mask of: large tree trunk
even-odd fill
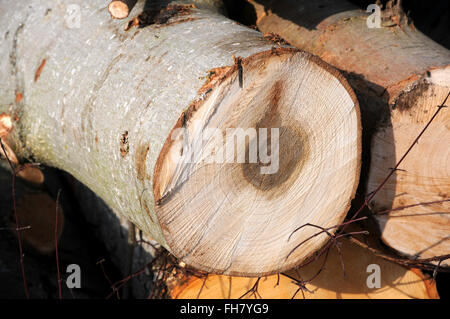
[[[371,194],[382,182],[429,121],[450,90],[450,52],[421,33],[410,23],[399,5],[392,6],[392,2],[381,12],[381,28],[367,28],[368,14],[346,1],[297,1],[283,0],[279,1],[247,0],[256,14],[256,24],[261,31],[276,33],[293,45],[312,52],[343,71],[357,94],[361,106],[365,151],[367,165],[370,156],[370,170],[367,179],[367,194]],[[414,258],[427,258],[450,253],[450,168],[448,164],[450,139],[450,113],[448,109],[442,109],[422,137],[386,184],[376,195],[371,203],[372,210],[383,240],[397,251]],[[448,265],[448,260],[441,263]]]
[[[285,270],[301,262],[329,240],[325,233],[295,248],[318,230],[306,227],[289,238],[295,229],[307,223],[329,228],[343,220],[358,183],[360,160],[360,135],[359,110],[355,96],[345,79],[333,68],[310,54],[291,48],[282,48],[264,39],[260,33],[239,25],[208,9],[206,1],[200,1],[197,6],[175,5],[149,8],[138,18],[132,15],[142,11],[142,2],[133,9],[130,22],[111,19],[105,1],[72,1],[70,9],[59,2],[30,0],[0,4],[2,40],[0,47],[0,66],[4,71],[0,77],[0,113],[12,122],[12,127],[3,127],[5,144],[19,159],[36,161],[65,170],[89,187],[115,211],[126,217],[187,264],[210,272],[254,276]],[[205,142],[207,150],[224,151],[224,143],[216,136],[201,136],[208,128],[220,128],[219,137],[229,128],[277,128],[270,136],[271,161],[252,163],[208,162],[212,155],[206,152],[195,153],[195,162],[185,161],[191,150]],[[251,136],[244,148],[256,145],[257,138]],[[277,165],[272,175],[263,173]],[[263,147],[266,137],[261,135],[259,141]],[[280,137],[279,145],[275,144],[276,131]],[[235,159],[227,153],[227,161]],[[77,7],[81,13],[77,22]]]

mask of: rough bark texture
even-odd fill
[[[354,94],[345,80],[333,68],[308,54],[294,49],[282,48],[263,38],[260,33],[237,24],[208,9],[218,5],[213,1],[201,1],[196,5],[157,3],[138,16],[131,16],[129,22],[111,19],[104,1],[72,1],[72,11],[62,2],[32,0],[0,5],[2,17],[0,24],[3,39],[0,45],[0,67],[5,71],[0,76],[0,113],[12,118],[13,126],[5,140],[18,158],[44,163],[67,171],[94,191],[109,207],[123,215],[177,256],[204,270],[234,274],[255,275],[277,271],[294,265],[322,246],[328,237],[322,234],[295,251],[286,263],[286,253],[313,233],[313,229],[296,234],[287,245],[287,237],[296,228],[306,222],[317,222],[326,228],[342,221],[353,197],[359,176],[360,144],[359,110]],[[231,93],[238,92],[239,101],[253,98],[248,92],[259,93],[269,91],[276,74],[289,84],[285,98],[293,98],[280,106],[282,120],[288,117],[290,108],[297,111],[292,118],[306,121],[301,127],[312,137],[311,157],[307,162],[319,177],[320,186],[312,191],[303,187],[293,199],[309,199],[307,209],[295,217],[297,206],[291,205],[285,220],[275,218],[272,227],[270,213],[260,220],[263,228],[269,225],[272,232],[282,231],[276,240],[271,237],[270,252],[280,249],[278,255],[270,256],[264,252],[264,241],[252,246],[259,239],[251,230],[260,235],[265,233],[245,218],[248,213],[245,209],[237,210],[245,228],[239,228],[220,250],[216,244],[222,240],[207,227],[206,220],[185,219],[170,225],[171,219],[183,217],[183,209],[174,209],[173,190],[184,182],[170,161],[175,147],[170,138],[172,130],[177,127],[192,129],[196,117],[210,111],[214,120],[215,108],[222,113],[228,105],[239,106]],[[229,120],[228,124],[248,124],[244,119],[260,116],[270,124],[276,124],[276,113],[256,107],[232,110],[246,111]],[[206,79],[212,70],[223,67],[227,69],[223,76]],[[296,170],[304,161],[296,158],[291,166]],[[256,251],[265,255],[259,261],[249,251]],[[142,13],[142,3],[138,3],[132,14]],[[230,222],[231,216],[222,216],[219,225]],[[208,241],[202,242],[202,231],[209,231]],[[189,246],[198,243],[206,255]],[[293,185],[299,181],[287,174],[286,179]],[[297,107],[310,107],[304,117]],[[277,204],[286,203],[293,198],[277,199]],[[310,211],[317,203],[321,208],[320,212]],[[324,119],[328,121],[323,129],[317,129]],[[244,250],[238,248],[242,236]],[[185,226],[193,228],[185,234]],[[320,111],[313,112],[317,104]]]
[[[368,187],[365,193],[369,194],[376,189],[403,155],[443,101],[450,90],[450,51],[428,38],[413,26],[398,4],[388,1],[388,7],[381,11],[381,28],[367,28],[368,14],[346,1],[278,1],[248,0],[246,16],[254,15],[257,27],[263,32],[276,33],[293,45],[311,52],[343,71],[357,94],[361,106],[363,131],[363,180]],[[450,168],[448,164],[450,137],[450,112],[446,107],[435,119],[417,145],[388,182],[375,197],[371,204],[383,240],[402,254],[415,258],[424,258],[448,254],[450,250],[450,196]],[[370,170],[368,165],[370,156]]]

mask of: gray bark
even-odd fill
[[[89,187],[114,210],[123,214],[161,244],[165,244],[158,225],[150,221],[149,215],[155,220],[151,177],[153,167],[163,144],[182,112],[196,96],[203,84],[207,71],[213,68],[233,64],[232,54],[245,57],[272,47],[258,32],[239,25],[212,11],[194,9],[190,16],[193,20],[171,25],[152,26],[124,31],[125,22],[111,19],[105,1],[71,1],[80,8],[80,28],[69,14],[67,3],[59,1],[30,1],[2,2],[0,24],[3,40],[0,45],[1,67],[4,71],[0,76],[0,113],[14,114],[18,120],[8,141],[21,159],[28,159],[66,170]],[[149,144],[145,175],[140,177],[137,156]],[[36,71],[45,59],[39,78],[35,81]],[[23,100],[16,102],[16,92],[23,94]],[[139,8],[134,8],[134,14],[139,13]],[[148,214],[142,205],[149,209]]]

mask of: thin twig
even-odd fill
[[[62,294],[61,279],[59,262],[58,249],[58,212],[61,189],[59,189],[57,195],[56,202],[55,231],[55,253],[56,257],[57,275],[58,285],[59,299],[61,300],[62,298]]]
[[[114,285],[107,274],[104,268],[103,264],[105,261],[105,259],[99,260],[96,264],[100,266],[102,271],[105,278],[108,282],[109,283],[112,290],[113,290],[113,294],[115,291],[118,300],[120,297],[119,293],[117,289],[115,289]],[[109,295],[107,299],[110,297]]]
[[[314,257],[298,267],[302,267],[316,260],[333,246],[336,244],[336,239],[342,236],[347,226],[351,223],[359,220],[358,216],[369,204],[374,197],[387,182],[394,173],[394,172],[398,170],[400,165],[411,151],[439,113],[444,107],[448,107],[445,105],[450,95],[450,91],[444,100],[427,123],[400,159],[385,178],[378,186],[376,189],[368,195],[360,207],[348,221],[341,224],[338,229],[335,235],[330,237],[332,238],[319,252],[314,255]],[[419,260],[409,261],[410,264],[419,265],[423,266],[424,261],[428,263],[431,259],[441,261],[450,258],[445,255],[441,256],[436,256],[426,260],[417,261]],[[302,242],[301,244],[315,237],[324,232],[330,235],[328,231],[330,228],[323,228],[310,224],[305,224],[293,231],[295,232],[305,226],[314,226],[322,229],[321,231],[311,236]],[[287,255],[286,259],[300,246],[299,244]],[[332,226],[331,228],[335,228],[337,226]],[[288,237],[290,238],[293,233]]]
[[[435,204],[437,204],[450,201],[450,199],[447,199],[443,200],[439,200],[427,202],[420,203],[403,206],[395,207],[397,208],[383,210],[378,212],[374,213],[374,215],[379,215],[386,214],[390,212],[402,210],[409,208],[420,206],[425,206]]]
[[[262,298],[258,291],[258,287],[261,277],[258,277],[258,278],[252,288],[250,289],[238,298],[241,299],[245,297],[245,296],[249,294],[253,294],[255,297],[255,299],[259,298],[262,299]]]
[[[20,262],[23,281],[25,295],[28,300],[30,298],[29,294],[25,270],[24,265],[24,257],[21,238],[21,234],[19,220],[17,212],[16,201],[15,185],[16,177],[16,171],[12,163],[9,158],[5,147],[1,138],[0,139],[0,145],[3,151],[11,169],[12,177],[12,190],[13,210],[15,218],[16,226],[16,233],[18,238],[18,242],[20,258]]]
[[[25,226],[21,227],[4,227],[0,228],[0,231],[5,230],[18,230],[20,231],[27,230],[31,229],[31,226]]]
[[[205,287],[206,281],[208,277],[208,274],[204,279],[201,287],[197,295],[196,299],[199,299],[201,293],[204,287]]]
[[[425,270],[434,271],[436,270],[436,265],[430,263],[436,261],[440,262],[447,259],[450,259],[450,254],[444,255],[435,256],[430,258],[422,259],[417,259],[413,260],[389,256],[382,252],[377,249],[373,248],[354,237],[350,236],[350,241],[362,247],[363,248],[368,250],[376,256],[395,263],[402,265],[406,267],[417,267],[421,268]],[[445,272],[450,272],[450,269],[442,268],[438,271]]]

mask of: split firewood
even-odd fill
[[[330,250],[328,256],[324,255],[319,259],[310,264],[295,270],[290,270],[282,274],[258,278],[237,277],[218,275],[209,275],[205,277],[184,277],[172,282],[170,288],[172,298],[181,299],[227,299],[246,298],[283,299],[342,299],[408,299],[412,298],[427,299],[434,299],[439,298],[435,283],[418,269],[409,269],[376,256],[367,250],[345,239],[340,248],[342,260],[339,253],[335,247]],[[345,269],[345,277],[342,269],[342,261]]]
[[[383,241],[403,255],[413,258],[429,258],[450,254],[450,167],[449,162],[450,128],[450,109],[444,108],[433,118],[435,113],[450,91],[450,51],[436,43],[416,29],[402,10],[400,3],[389,1],[385,9],[380,12],[380,22],[377,26],[374,13],[366,13],[347,1],[299,1],[284,0],[278,1],[246,0],[255,10],[257,18],[256,23],[260,31],[276,33],[293,45],[311,52],[343,71],[357,94],[361,106],[363,129],[363,162],[368,164],[370,156],[370,169],[363,167],[362,178],[366,184],[368,196],[376,190],[432,118],[432,122],[392,176],[374,197],[370,205]],[[441,260],[441,265],[450,265],[450,260]],[[447,99],[446,106],[450,105]]]
[[[108,10],[113,18],[118,19],[123,19],[129,16],[130,12],[136,4],[137,0],[113,0],[108,6]]]
[[[361,137],[359,110],[355,95],[345,79],[332,67],[308,53],[281,45],[274,47],[261,33],[238,24],[213,11],[187,5],[181,10],[173,10],[174,6],[160,7],[158,13],[169,12],[157,24],[151,19],[144,25],[124,31],[122,22],[108,17],[98,10],[104,1],[73,1],[92,13],[83,17],[80,29],[62,28],[67,10],[53,1],[29,0],[1,6],[0,30],[10,30],[0,45],[0,55],[5,71],[0,74],[0,113],[13,117],[13,127],[6,141],[20,160],[28,159],[67,171],[90,188],[116,212],[122,215],[188,265],[205,271],[235,275],[259,276],[293,268],[325,244],[330,238],[324,233],[298,246],[316,232],[316,228],[306,227],[291,236],[294,230],[307,223],[327,228],[340,224],[345,217],[359,180]],[[35,72],[42,63],[44,54],[46,59],[38,80],[34,82]],[[41,19],[50,7],[53,19]],[[20,102],[15,101],[15,91],[24,94]],[[134,11],[143,10],[138,2]],[[232,142],[225,145],[227,135]]]

